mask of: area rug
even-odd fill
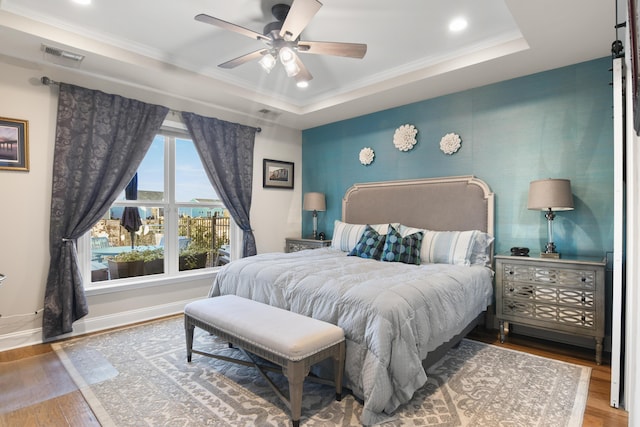
[[[195,354],[191,363],[187,363],[183,318],[172,318],[133,327],[54,344],[55,350],[103,426],[290,426],[289,412],[255,369]],[[381,426],[581,426],[585,407],[591,368],[561,362],[466,339],[456,349],[452,349],[428,371],[428,381],[407,404],[399,408]],[[360,426],[361,403],[350,394],[336,402],[334,389],[328,386],[305,381],[301,426]],[[225,342],[196,328],[194,348],[225,353],[233,357],[239,357],[237,349],[228,348]],[[286,380],[275,373],[274,379],[284,385]]]

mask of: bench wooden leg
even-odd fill
[[[283,373],[287,376],[289,385],[289,402],[293,427],[298,427],[300,422],[302,401],[303,387],[304,380],[308,373],[308,370],[305,370],[305,365],[303,361],[293,362],[291,361],[287,363],[286,369],[283,369]]]
[[[338,345],[338,354],[333,357],[334,367],[334,379],[336,390],[336,400],[341,402],[342,394],[342,387],[344,368],[345,362],[346,342],[344,341]]]
[[[187,316],[185,316],[185,331],[186,339],[187,361],[191,363],[192,357],[192,352],[194,332],[195,326],[192,324]]]

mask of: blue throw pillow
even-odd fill
[[[364,258],[377,260],[381,259],[383,249],[386,239],[386,235],[382,235],[370,226],[366,224],[365,230],[359,240],[353,249],[348,255],[351,256],[357,256]]]
[[[386,237],[381,260],[389,262],[400,262],[410,264],[420,264],[420,251],[424,233],[421,231],[402,237],[399,231],[398,231],[392,226],[390,226]]]

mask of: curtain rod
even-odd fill
[[[46,76],[44,76],[40,78],[41,83],[44,85],[59,85],[59,82],[52,80],[48,77]]]
[[[41,84],[49,86],[49,85],[53,85],[57,86],[61,83],[57,81],[55,81],[46,76],[44,76],[40,78]],[[174,110],[170,109],[171,114],[172,113],[181,114],[181,112],[179,111]],[[262,131],[261,127],[255,127],[257,133],[259,133]]]

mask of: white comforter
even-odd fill
[[[331,248],[323,248],[292,253],[267,253],[234,261],[222,268],[214,280],[211,296],[234,294],[286,309],[335,324],[343,328],[347,339],[347,351],[345,371],[347,385],[364,403],[361,422],[367,426],[384,420],[383,412],[390,414],[400,405],[410,400],[416,390],[426,383],[426,374],[421,362],[428,353],[457,334],[492,302],[492,270],[479,266],[458,266],[443,264],[410,265],[362,259]]]

